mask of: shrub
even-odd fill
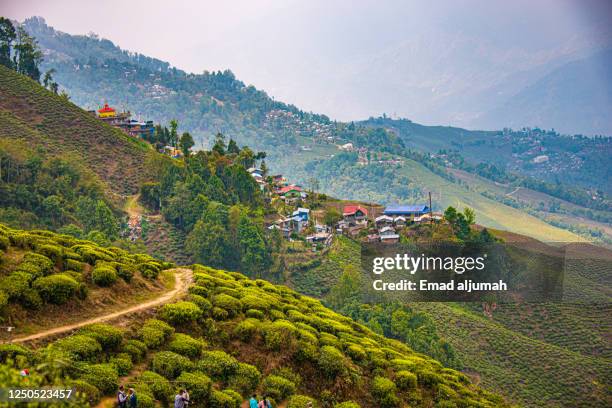
[[[107,324],[97,323],[86,326],[79,330],[79,334],[85,335],[95,339],[100,344],[104,350],[116,350],[122,342],[123,336],[123,331],[120,329]]]
[[[222,391],[213,390],[210,396],[210,405],[221,408],[239,408],[240,404],[237,405],[233,396],[229,394]]]
[[[211,395],[212,383],[211,379],[203,373],[195,372],[196,373],[188,372],[183,372],[176,380],[180,385],[181,388],[188,389],[190,394],[190,400],[197,401],[207,401]],[[212,404],[212,406],[216,406],[216,404]]]
[[[104,287],[106,286],[110,286],[115,283],[118,277],[115,269],[109,266],[96,266],[92,272],[92,280],[96,285]]]
[[[216,307],[221,308],[227,311],[230,316],[234,316],[238,314],[242,309],[242,304],[240,300],[226,294],[220,294],[215,296],[213,302]]]
[[[253,338],[257,331],[258,321],[254,319],[245,319],[236,325],[233,331],[233,336],[238,339],[244,342],[248,342]]]
[[[257,387],[261,378],[261,374],[255,366],[244,363],[238,363],[238,366],[235,372],[228,381],[228,385],[232,388],[246,395],[252,393]]]
[[[9,275],[5,277],[0,280],[0,289],[8,295],[9,300],[14,301],[18,301],[23,299],[26,294],[27,290],[29,289],[30,275],[26,273],[22,272],[14,272]]]
[[[176,353],[169,351],[162,351],[155,354],[152,361],[152,370],[169,379],[173,379],[179,376],[183,371],[187,371],[191,369],[193,365],[189,359]]]
[[[249,317],[254,318],[259,320],[263,320],[265,316],[264,312],[254,309],[250,309],[246,311],[246,316]]]
[[[377,376],[374,379],[371,386],[371,393],[372,395],[381,407],[394,407],[398,405],[399,401],[398,397],[396,395],[396,386],[394,382],[384,377]]]
[[[82,272],[84,268],[84,263],[80,261],[72,259],[66,259],[64,262],[64,266],[66,270],[73,270],[78,272]]]
[[[61,261],[63,257],[63,248],[57,245],[46,244],[38,245],[36,249],[39,253],[47,257],[55,262]]]
[[[442,381],[441,377],[432,371],[428,370],[422,370],[417,373],[418,381],[419,384],[426,387],[433,388]]]
[[[270,375],[264,379],[263,383],[263,387],[264,393],[269,395],[276,400],[279,401],[283,400],[294,394],[296,390],[296,385],[291,381],[285,378],[275,375]]]
[[[212,316],[215,320],[220,321],[227,320],[230,316],[230,315],[228,311],[222,308],[217,307],[213,307],[212,312]]]
[[[98,260],[107,261],[112,261],[113,257],[108,253],[104,251],[100,250],[100,248],[89,245],[76,245],[70,248],[81,256],[82,260],[90,264],[91,265],[95,265]]]
[[[360,406],[359,404],[352,401],[345,401],[334,405],[334,408],[360,408]]]
[[[79,288],[79,283],[70,276],[63,274],[55,274],[53,275],[46,276],[36,279],[33,283],[33,287],[37,290],[44,301],[51,303],[60,305],[65,303],[72,298]]]
[[[159,313],[160,317],[174,325],[186,324],[197,320],[203,315],[202,311],[195,303],[186,301],[182,301],[171,304],[167,304],[162,307]]]
[[[24,292],[20,300],[21,305],[28,309],[37,310],[41,308],[43,302],[40,296],[37,291],[31,288],[27,288]]]
[[[166,323],[162,321],[155,319],[150,319],[145,322],[143,326],[140,330],[139,335],[142,340],[148,348],[156,348],[160,346],[174,333],[174,329]]]
[[[155,399],[162,401],[167,406],[169,402],[173,395],[173,387],[167,379],[160,375],[154,372],[150,371],[145,371],[140,375],[139,380],[142,381],[148,385]]]
[[[331,378],[342,373],[345,369],[344,361],[345,359],[344,355],[339,350],[332,346],[322,346],[318,361],[318,365],[324,374]]]
[[[119,353],[109,359],[109,364],[113,365],[120,376],[124,376],[128,374],[131,369],[133,365],[130,355],[126,353]]]
[[[76,393],[85,396],[86,400],[92,405],[95,405],[100,400],[101,394],[97,387],[86,382],[82,380],[73,380],[66,384],[75,389]]]
[[[135,272],[135,268],[125,264],[118,264],[116,268],[117,272],[117,275],[124,280],[124,281],[129,283],[132,279]]]
[[[169,350],[182,355],[192,358],[192,359],[199,358],[205,345],[205,344],[202,340],[196,339],[186,334],[181,333],[177,333],[170,342],[168,346]]]
[[[367,358],[367,354],[364,348],[356,344],[350,344],[347,348],[346,353],[355,361],[362,361],[366,359]]]
[[[10,242],[9,238],[3,235],[0,235],[0,250],[5,250],[9,248]]]
[[[321,345],[326,345],[333,346],[337,348],[341,345],[337,337],[329,333],[323,332],[321,332],[319,338],[319,342],[320,340]]]
[[[312,404],[313,407],[316,407],[316,401],[312,398],[307,396],[301,395],[295,395],[291,396],[287,404],[287,408],[302,408],[306,407],[308,403]]]
[[[2,290],[0,290],[0,315],[4,314],[8,305],[9,301],[9,296]]]
[[[8,343],[9,344],[0,344],[0,361],[15,360],[18,356],[22,356],[28,359],[32,356],[32,351],[21,345]]]
[[[142,361],[147,351],[147,347],[145,343],[139,340],[132,339],[127,341],[123,348],[123,352],[124,352],[130,355],[133,362],[137,362]]]
[[[85,366],[83,370],[84,374],[82,380],[94,386],[104,394],[110,394],[114,392],[116,388],[118,380],[118,374],[114,366],[110,364],[95,364],[93,365]]]
[[[76,334],[59,340],[54,343],[52,343],[51,348],[58,349],[67,353],[75,359],[83,361],[95,361],[99,356],[102,351],[101,345],[94,339],[87,336]]]
[[[204,314],[205,314],[209,313],[212,308],[213,307],[211,302],[207,299],[200,295],[195,294],[191,294],[188,296],[188,300],[196,304]]]
[[[212,377],[213,379],[226,381],[235,373],[238,368],[239,364],[235,358],[221,350],[215,350],[211,351],[204,351],[202,354],[202,358],[196,363],[197,369]]]
[[[207,288],[203,286],[195,285],[193,285],[189,287],[188,292],[191,294],[200,296],[205,298],[208,297],[209,292]]]
[[[225,389],[221,392],[231,397],[233,401],[233,408],[240,408],[242,403],[242,396],[237,392],[231,389]]]
[[[278,320],[265,325],[263,329],[264,340],[267,348],[271,350],[280,350],[281,348],[287,350],[293,350],[295,347],[297,328],[290,322],[286,320]]]
[[[417,385],[417,376],[409,371],[403,370],[396,373],[395,382],[399,389],[404,391],[409,390],[416,389]]]
[[[44,255],[32,252],[27,252],[24,256],[22,263],[32,264],[37,266],[41,270],[44,275],[49,274],[53,272],[54,266],[54,262],[48,257]]]
[[[150,261],[152,262],[147,262],[139,264],[138,269],[143,277],[152,280],[156,279],[161,271],[163,267],[158,262]]]
[[[319,349],[317,345],[305,340],[299,339],[297,344],[297,348],[295,354],[296,359],[300,361],[307,361],[316,362],[319,355]]]

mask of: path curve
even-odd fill
[[[186,292],[192,280],[192,270],[184,268],[175,268],[170,270],[175,272],[175,287],[170,291],[163,294],[158,298],[115,312],[105,315],[85,320],[77,323],[53,328],[34,334],[18,338],[12,339],[11,343],[21,343],[36,340],[74,330],[90,324],[105,322],[129,314],[149,309],[166,303],[174,299],[176,296]]]

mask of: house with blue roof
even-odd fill
[[[391,205],[386,207],[384,211],[384,215],[394,217],[403,216],[401,217],[412,218],[421,216],[429,212],[430,208],[426,205]]]

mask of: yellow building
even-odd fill
[[[98,117],[101,118],[113,118],[117,116],[116,110],[108,105],[109,104],[105,103],[103,108],[99,109],[98,112]]]

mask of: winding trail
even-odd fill
[[[20,343],[32,341],[67,332],[77,329],[90,324],[110,321],[122,316],[142,311],[167,303],[186,292],[192,280],[192,270],[184,268],[175,268],[170,270],[175,273],[175,286],[171,291],[163,293],[160,297],[111,313],[82,321],[77,323],[57,327],[23,337],[12,339],[11,343]]]

